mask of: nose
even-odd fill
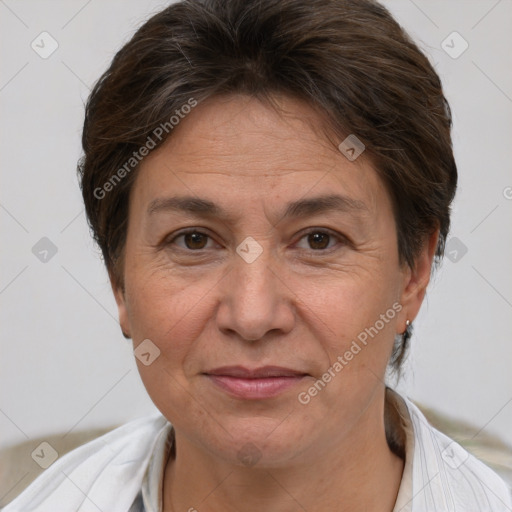
[[[242,339],[248,341],[257,341],[269,336],[269,334],[284,335],[292,330],[295,322],[294,295],[290,288],[286,285],[284,276],[280,274],[278,266],[272,263],[268,250],[264,251],[258,258],[250,263],[237,256],[235,258],[234,267],[222,282],[222,291],[220,304],[217,313],[217,326],[225,334],[231,334],[235,333]]]

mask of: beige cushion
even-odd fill
[[[79,446],[118,427],[114,426],[109,428],[97,429],[71,433],[67,435],[62,434],[46,436],[21,443],[0,451],[0,507],[4,506],[11,501],[29,485],[44,469],[36,462],[37,458],[36,454],[41,452],[37,449],[42,442],[48,442],[57,452],[59,457]],[[35,449],[34,458],[31,456]]]

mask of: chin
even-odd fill
[[[276,467],[287,464],[299,454],[298,448],[307,449],[303,446],[303,441],[307,436],[304,430],[304,424],[299,425],[295,424],[286,425],[284,420],[289,415],[285,412],[280,420],[258,417],[245,419],[242,421],[224,422],[225,431],[220,427],[220,437],[203,441],[210,446],[214,446],[218,456],[227,462],[241,466],[265,468]]]

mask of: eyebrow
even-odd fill
[[[365,203],[359,200],[340,195],[326,195],[310,198],[302,199],[288,203],[285,208],[282,214],[282,219],[310,216],[331,211],[339,211],[351,213],[364,212],[368,212],[369,210]],[[208,218],[215,217],[229,219],[230,215],[221,207],[210,200],[191,196],[173,196],[175,197],[158,198],[153,200],[148,207],[147,212],[150,216],[158,213],[171,211],[188,214],[198,217]]]

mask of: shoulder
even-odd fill
[[[421,411],[409,400],[403,397],[410,415],[414,433],[413,477],[413,492],[418,505],[414,510],[419,512],[423,510],[450,511],[461,510],[485,512],[503,512],[512,510],[511,490],[496,473],[453,440],[430,425]]]
[[[170,429],[171,425],[162,414],[159,413],[129,422],[96,439],[73,450],[60,458],[40,475],[29,487],[3,509],[2,512],[48,512],[54,510],[61,512],[108,510],[112,512],[128,511],[141,488],[142,480],[159,433]]]

